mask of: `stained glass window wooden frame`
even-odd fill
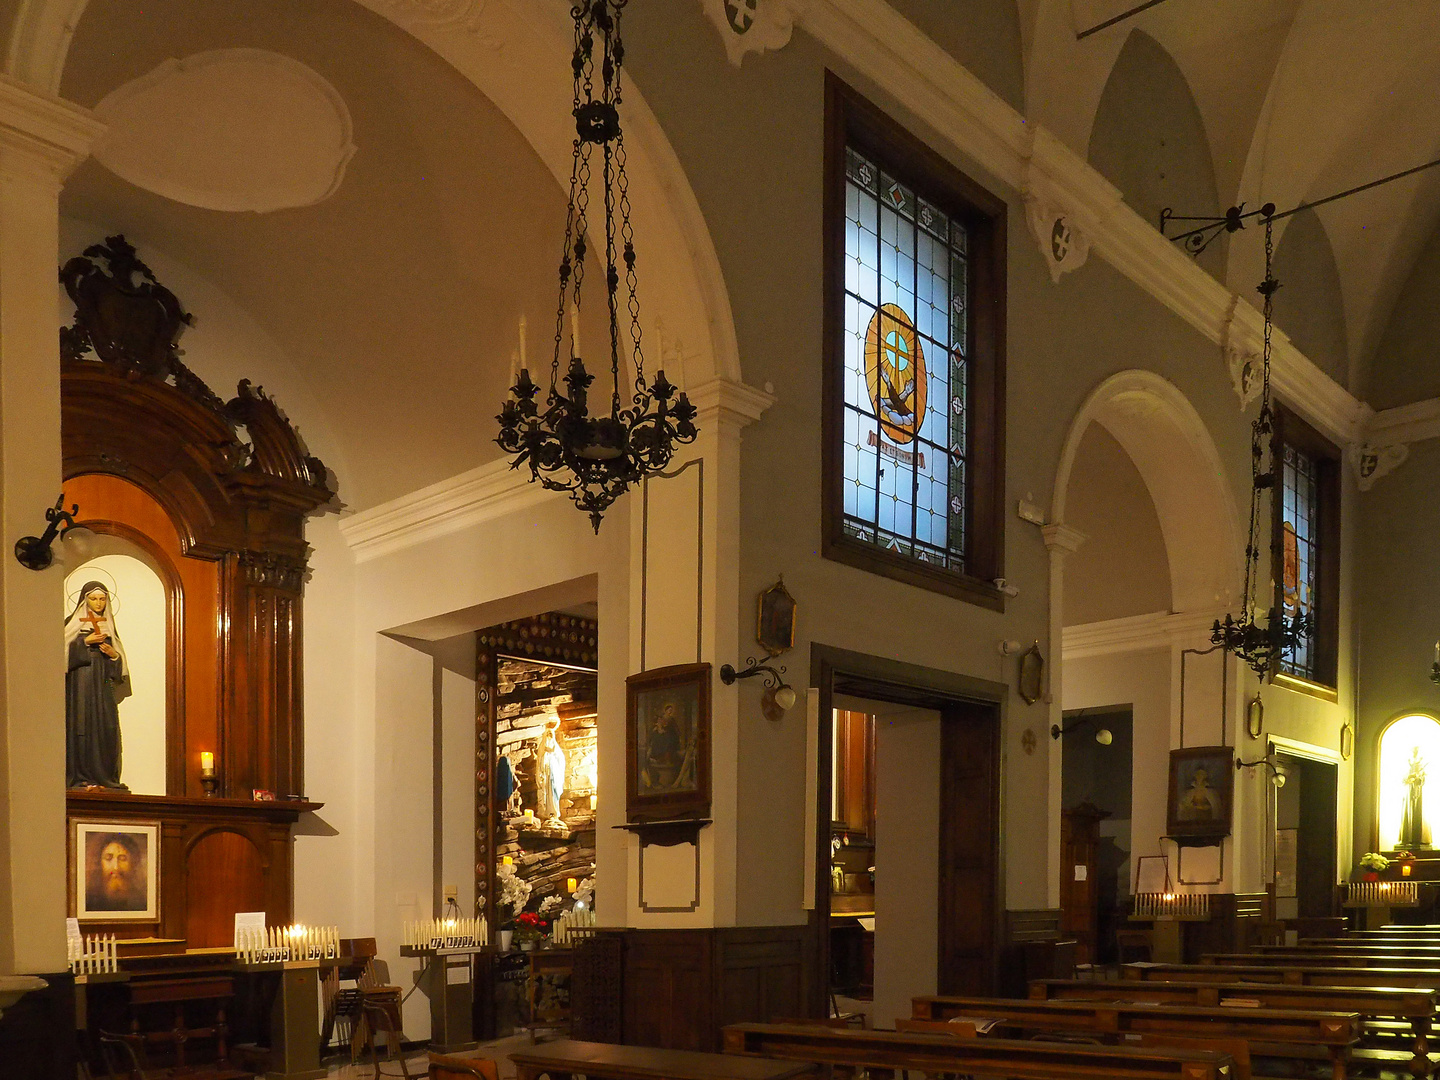
[[[1301,609],[1314,614],[1314,630],[1309,641],[1299,649],[1280,658],[1270,676],[1275,683],[1333,700],[1337,682],[1339,630],[1340,496],[1340,451],[1302,418],[1282,405],[1277,407],[1274,439],[1273,568],[1276,606],[1290,615]]]
[[[993,582],[1003,575],[1005,244],[1006,206],[832,75],[827,78],[823,553],[827,557],[1002,611],[1005,599]],[[869,223],[869,258],[857,249]]]

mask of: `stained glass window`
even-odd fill
[[[964,571],[966,549],[966,446],[969,326],[967,228],[855,148],[846,148],[845,193],[842,526],[845,536],[940,568]]]
[[[1285,613],[1289,615],[1317,614],[1319,553],[1319,468],[1316,459],[1289,444],[1283,446],[1282,463],[1281,549],[1282,563],[1281,592]],[[1294,649],[1286,652],[1280,659],[1279,666],[1282,673],[1312,680],[1317,678],[1316,624],[1312,619],[1311,630]]]

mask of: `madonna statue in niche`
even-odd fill
[[[79,600],[64,626],[67,658],[66,685],[66,713],[67,785],[71,788],[98,788],[129,790],[120,782],[121,748],[118,703],[130,694],[129,668],[115,625],[109,588],[99,581],[88,581],[81,590]]]

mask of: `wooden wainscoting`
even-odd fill
[[[324,804],[293,801],[259,801],[213,798],[177,798],[94,791],[70,791],[67,798],[68,827],[73,841],[75,820],[160,824],[159,915],[158,922],[87,922],[81,926],[84,933],[115,933],[122,938],[150,936],[184,941],[188,948],[223,946],[232,943],[235,912],[265,910],[269,926],[289,924],[292,917],[293,844],[291,829],[302,812],[316,810]],[[70,910],[74,915],[76,869],[71,865]]]
[[[76,1075],[75,1000],[74,976],[67,971],[40,976],[48,983],[46,988],[28,993],[0,1015],[0,1074],[7,1080],[74,1080]]]
[[[720,1049],[720,1032],[724,1025],[799,1017],[806,1014],[805,994],[814,961],[807,925],[778,927],[665,930],[618,929],[601,931],[576,954],[572,1002],[576,1033],[589,1039],[663,1048],[714,1051]]]

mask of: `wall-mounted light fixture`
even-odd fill
[[[68,511],[64,509],[64,495],[62,491],[54,506],[46,510],[47,527],[40,536],[26,536],[16,541],[14,552],[21,565],[29,569],[39,571],[49,568],[54,562],[53,543],[58,536],[61,540],[79,541],[92,537],[93,533],[88,528],[76,524],[75,517],[78,512],[78,505],[72,505]]]
[[[1247,768],[1257,768],[1263,765],[1270,770],[1270,781],[1277,789],[1284,787],[1287,781],[1286,773],[1273,758],[1274,749],[1272,745],[1264,758],[1248,762],[1236,758],[1236,771]]]
[[[1113,734],[1109,729],[1098,725],[1095,718],[1081,715],[1063,726],[1059,725],[1052,725],[1051,732],[1051,738],[1057,740],[1087,725],[1096,727],[1094,737],[1096,743],[1102,746],[1109,746],[1113,741]]]
[[[797,701],[796,691],[782,680],[786,669],[783,665],[777,668],[768,664],[760,664],[755,657],[749,657],[746,668],[738,671],[730,664],[723,665],[719,672],[722,683],[732,685],[738,680],[754,677],[763,673],[765,689],[761,698],[762,711],[766,718],[778,722]]]

